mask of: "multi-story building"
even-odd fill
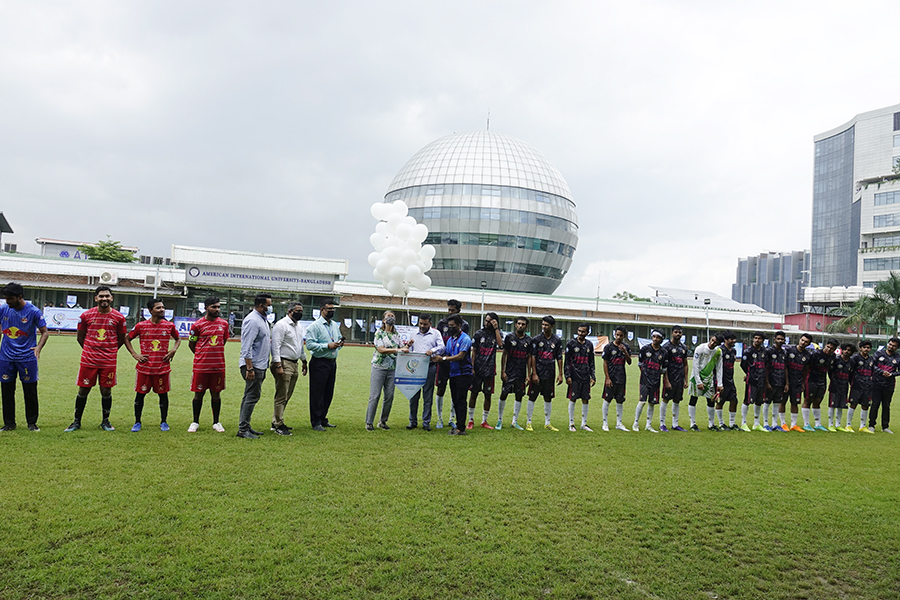
[[[811,287],[856,286],[872,287],[877,281],[885,278],[891,270],[900,270],[900,176],[895,171],[900,169],[900,104],[859,114],[844,125],[815,136],[814,178],[811,262]]]
[[[741,303],[757,305],[769,312],[781,314],[789,314],[799,312],[804,288],[808,285],[809,279],[810,254],[809,250],[779,253],[768,252],[738,260],[736,282],[732,287],[732,299]]]

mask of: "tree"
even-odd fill
[[[639,297],[633,293],[626,291],[618,292],[613,295],[614,300],[615,299],[627,301],[642,302],[651,302],[651,298],[647,298]]]
[[[101,240],[95,245],[83,245],[79,247],[79,251],[86,255],[89,259],[103,261],[129,263],[136,260],[132,253],[122,248],[120,241],[113,241],[108,234],[106,240]]]
[[[863,296],[850,307],[843,318],[829,325],[826,329],[830,332],[838,332],[845,331],[850,327],[860,327],[864,325],[871,325],[888,329],[894,336],[898,335],[898,326],[900,326],[900,274],[892,271],[887,279],[876,282],[873,296]]]

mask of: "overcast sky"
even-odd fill
[[[730,297],[738,256],[809,248],[814,135],[839,126],[857,114],[900,102],[895,2],[596,2],[419,2],[118,2],[0,3],[0,206],[16,233],[2,237],[26,252],[36,252],[36,236],[94,242],[108,235],[147,254],[169,255],[171,243],[350,260],[350,279],[371,280],[368,239],[376,224],[368,212],[406,161],[422,147],[445,134],[483,128],[490,109],[492,130],[526,141],[541,151],[565,176],[576,200],[581,233],[571,270],[557,293],[594,297],[599,279],[604,298],[623,290],[650,295],[649,285],[706,289]]]

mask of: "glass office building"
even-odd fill
[[[569,268],[577,245],[577,218],[571,192],[560,172],[535,148],[519,140],[488,130],[481,130],[447,136],[430,143],[414,155],[394,178],[385,195],[385,202],[405,201],[410,208],[410,215],[429,228],[427,242],[434,245],[437,251],[429,275],[435,285],[479,289],[484,281],[485,289],[550,294],[556,290]]]
[[[804,289],[808,283],[810,251],[795,251],[780,253],[766,252],[759,255],[738,259],[736,282],[732,287],[732,299],[745,304],[754,304],[771,313],[788,314],[800,312]]]

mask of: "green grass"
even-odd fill
[[[242,385],[236,368],[238,344],[229,344],[229,378],[222,408],[227,434],[212,433],[208,402],[198,434],[188,434],[190,353],[183,347],[174,363],[170,433],[159,432],[155,396],[149,394],[142,433],[132,434],[133,360],[123,349],[112,415],[117,432],[100,432],[99,393],[91,393],[81,432],[62,434],[72,417],[78,349],[73,337],[52,337],[41,360],[41,433],[27,432],[20,398],[18,430],[0,435],[0,598],[548,598],[897,598],[900,590],[899,440],[890,435],[721,433],[669,434],[600,433],[600,401],[592,402],[589,420],[598,433],[480,431],[463,438],[406,429],[406,400],[398,393],[389,431],[363,431],[371,349],[342,349],[336,397],[330,418],[339,428],[320,435],[308,429],[307,381],[301,381],[286,416],[296,435],[248,441],[234,438]],[[268,379],[253,423],[268,430],[273,383]],[[633,419],[638,372],[632,368],[625,422]],[[565,400],[554,402],[554,424],[566,424]]]

